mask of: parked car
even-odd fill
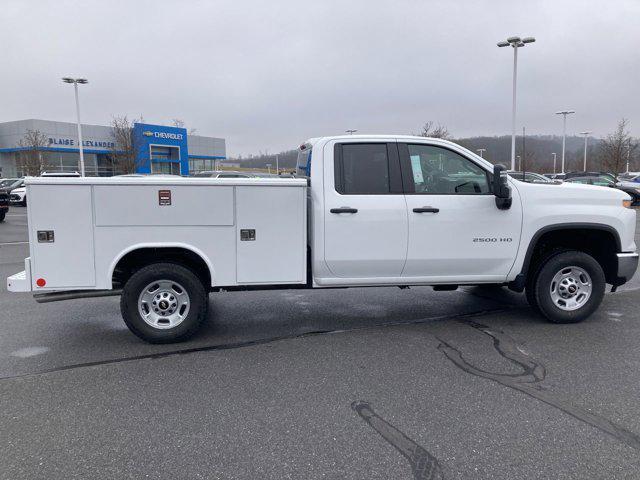
[[[607,172],[601,172],[593,171],[589,172],[581,171],[575,171],[571,172],[566,172],[564,179],[576,178],[591,177],[597,177],[607,179],[615,183],[619,180],[617,178],[614,174]]]
[[[543,175],[533,172],[507,171],[508,175],[513,178],[517,180],[523,181],[529,183],[553,183],[554,180],[548,178]]]
[[[206,178],[255,178],[258,176],[252,172],[235,171],[227,170],[222,170],[218,171],[204,171],[196,173],[191,177],[201,178],[205,177]]]
[[[576,183],[600,186],[620,189],[632,197],[632,205],[635,206],[640,205],[640,185],[633,182],[613,182],[604,176],[585,176],[581,177],[575,177],[565,180],[565,182],[572,183]]]
[[[13,189],[21,187],[24,185],[24,178],[9,178],[0,180],[0,189],[4,190],[10,193]]]
[[[640,172],[628,172],[618,175],[618,180],[621,181],[626,181],[631,182],[640,183]]]
[[[525,293],[532,307],[554,323],[577,323],[590,316],[602,302],[607,284],[617,287],[632,279],[639,263],[635,240],[636,213],[627,194],[616,189],[569,183],[536,184],[517,181],[507,175],[505,167],[492,164],[464,148],[447,140],[409,136],[352,135],[310,139],[298,151],[297,171],[309,172],[306,178],[237,178],[227,182],[188,178],[77,178],[61,179],[28,178],[30,244],[23,271],[6,279],[9,292],[33,292],[39,302],[119,294],[123,319],[133,333],[148,342],[163,343],[183,340],[195,334],[206,319],[210,291],[288,288],[294,289],[429,285],[438,290],[454,290],[459,285],[498,285]],[[69,215],[67,205],[74,205],[74,215]]]
[[[564,180],[566,175],[565,173],[545,173],[544,176],[554,180]]]
[[[23,187],[16,188],[12,190],[9,196],[10,203],[12,204],[26,206],[27,202],[26,193],[26,186],[21,186]]]

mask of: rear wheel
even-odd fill
[[[121,298],[121,312],[126,325],[137,336],[150,343],[169,343],[183,341],[195,334],[206,318],[208,302],[208,296],[200,279],[190,270],[180,265],[168,263],[159,263],[144,267],[131,276],[125,284]]]
[[[538,309],[549,321],[556,323],[577,323],[587,318],[597,309],[603,299],[606,285],[604,273],[599,263],[592,257],[584,252],[574,251],[566,251],[548,257],[541,265],[532,283],[533,296]]]
[[[6,213],[7,212],[4,211],[0,212],[0,222],[3,222],[5,218],[6,214]]]

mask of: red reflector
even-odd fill
[[[36,285],[39,287],[43,287],[47,284],[46,283],[45,279],[42,278],[38,278],[36,281]]]

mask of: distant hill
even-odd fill
[[[556,170],[560,170],[562,146],[562,137],[551,135],[533,135],[525,137],[525,160],[524,169],[544,173],[553,172],[553,161],[552,152],[556,153],[557,161]],[[493,163],[501,163],[510,168],[511,136],[489,136],[452,139],[452,141],[476,153],[481,148],[485,149],[483,156]],[[565,171],[582,170],[583,166],[583,159],[584,137],[576,136],[567,136],[566,140]],[[243,168],[266,168],[266,164],[271,164],[271,168],[275,171],[276,161],[276,154],[260,154],[242,158],[232,158],[231,161],[239,161]],[[598,151],[599,138],[589,137],[588,144],[588,169],[595,170],[601,170],[601,163]],[[288,150],[278,154],[280,169],[292,170],[296,166],[297,150]],[[521,134],[516,139],[516,156],[522,157],[523,146]]]
[[[551,172],[553,168],[553,159],[552,152],[556,153],[557,167],[559,171],[562,154],[562,137],[549,135],[526,136],[524,145],[525,155],[525,169],[532,171],[537,171],[541,173]],[[477,154],[480,148],[486,149],[482,156],[493,163],[500,163],[510,166],[511,150],[511,136],[503,136],[461,138],[452,140]],[[566,140],[565,159],[565,171],[582,170],[583,166],[584,144],[584,137],[574,136],[567,136]],[[588,161],[587,169],[600,170],[600,162],[597,153],[600,140],[589,136],[587,157]],[[516,155],[522,158],[523,144],[521,134],[516,139]]]

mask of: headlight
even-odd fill
[[[623,200],[622,203],[623,207],[627,208],[631,208],[632,202],[632,200],[628,199],[630,200]]]

